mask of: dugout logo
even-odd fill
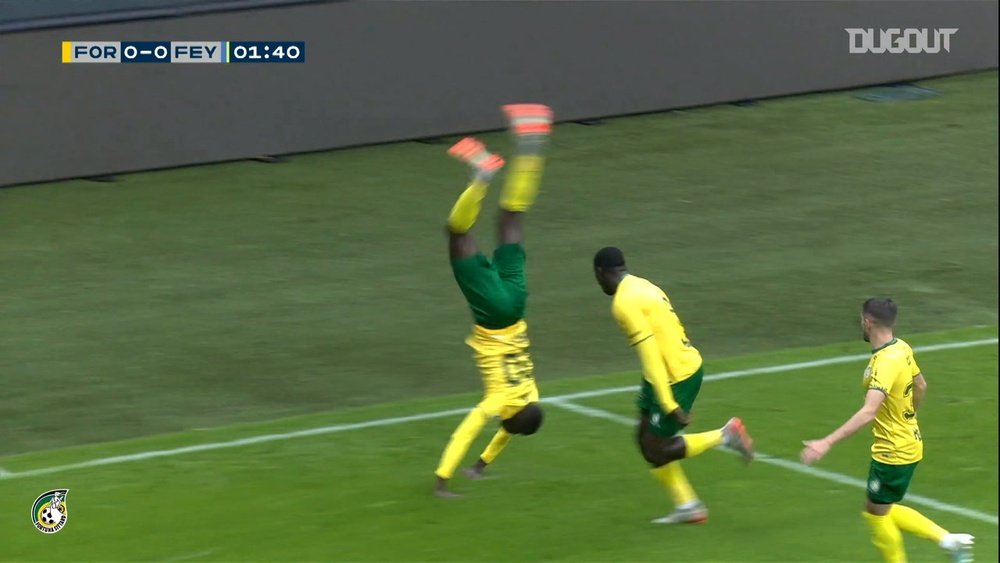
[[[908,28],[904,29],[896,28],[881,29],[867,28],[843,28],[849,35],[849,53],[854,54],[864,54],[868,53],[879,54],[900,54],[904,53],[913,54],[923,53],[936,54],[942,51],[950,53],[950,39],[958,32],[958,28],[942,28],[938,29],[918,28]]]
[[[37,498],[32,506],[31,513],[32,522],[41,533],[53,534],[61,530],[65,525],[68,519],[68,511],[66,501],[68,489],[56,489],[44,493]]]

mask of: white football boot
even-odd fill
[[[700,501],[693,501],[690,506],[678,507],[670,514],[666,516],[652,520],[653,524],[701,524],[707,522],[708,518],[708,511],[704,504]]]

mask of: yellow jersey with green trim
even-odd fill
[[[921,373],[910,346],[901,339],[894,339],[882,347],[875,349],[864,373],[863,384],[865,390],[875,390],[885,394],[885,398],[876,415],[872,429],[874,440],[871,450],[873,460],[890,465],[904,465],[920,461],[923,456],[923,445],[913,400],[913,379]]]
[[[626,275],[619,284],[612,303],[612,313],[629,340],[630,345],[634,346],[649,338],[655,339],[666,367],[670,384],[675,384],[688,379],[698,371],[702,364],[702,356],[689,340],[685,330],[668,297],[660,288],[648,280],[632,275]]]

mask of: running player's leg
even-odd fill
[[[687,523],[704,523],[708,516],[707,509],[697,496],[681,467],[679,459],[672,459],[665,453],[677,447],[678,436],[659,436],[652,429],[654,422],[658,420],[647,411],[641,411],[637,440],[644,459],[651,465],[651,473],[669,496],[675,508],[673,512],[666,517],[654,519],[653,523],[664,524]]]
[[[675,508],[671,515],[653,520],[654,523],[666,524],[683,523],[701,523],[707,520],[707,510],[696,494],[681,467],[680,462],[686,452],[682,437],[678,436],[682,426],[661,410],[655,391],[650,384],[644,382],[638,400],[640,415],[637,437],[640,450],[644,458],[651,465],[651,473],[671,499]],[[701,376],[698,374],[672,387],[673,394],[685,412],[690,412],[700,387]]]
[[[863,515],[871,529],[873,542],[880,551],[886,561],[906,561],[901,532],[907,532],[932,541],[951,554],[953,561],[960,562],[971,561],[974,539],[970,534],[950,533],[914,509],[898,504],[904,498],[917,464],[897,465],[885,464],[872,460],[870,469],[865,511]]]
[[[873,542],[887,563],[901,563],[906,561],[903,539],[899,526],[890,515],[894,503],[898,502],[903,496],[900,486],[904,480],[898,468],[872,461],[869,474],[865,510],[862,515],[870,528]],[[910,480],[906,476],[905,483]]]
[[[902,535],[898,527],[888,515],[891,505],[882,505],[874,507],[869,503],[863,515],[871,530],[872,536],[872,541],[880,552],[887,563],[906,563],[906,557]]]
[[[653,475],[662,485],[674,502],[675,510],[673,514],[653,521],[659,523],[704,522],[707,518],[707,510],[697,497],[680,466],[680,460],[697,456],[720,445],[724,445],[740,452],[748,462],[753,457],[752,442],[739,418],[734,418],[721,428],[699,433],[679,435],[682,427],[675,419],[662,411],[651,386],[645,384],[639,400],[641,412],[639,437],[639,444],[643,457],[651,464]],[[684,412],[690,412],[699,393],[703,379],[703,373],[700,369],[694,376],[672,386],[673,393]]]
[[[641,417],[639,443],[644,457],[652,466],[651,472],[672,499],[675,509],[670,515],[652,521],[659,524],[690,523],[701,523],[707,520],[707,509],[697,496],[681,467],[681,459],[693,457],[720,445],[726,445],[736,450],[742,440],[749,440],[738,419],[734,419],[721,429],[695,434],[680,436],[673,435],[667,436],[661,435],[662,430],[652,430],[655,421],[666,415],[658,413],[643,413]]]
[[[648,412],[650,430],[646,441],[640,444],[643,448],[645,456],[658,460],[664,464],[696,456],[721,445],[732,449],[741,454],[747,463],[753,459],[753,446],[752,441],[741,420],[735,417],[729,420],[722,428],[698,433],[679,435],[682,428],[677,420],[662,411],[651,388],[647,384],[644,388],[645,399],[640,398],[640,407]],[[686,412],[690,412],[699,393],[704,375],[700,368],[696,374],[685,380],[670,386],[682,409]]]
[[[932,541],[952,555],[953,562],[962,563],[972,561],[972,551],[974,543],[974,537],[966,533],[951,533],[933,521],[914,509],[900,504],[894,504],[888,514],[900,530]]]

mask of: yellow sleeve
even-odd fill
[[[907,366],[909,370],[911,377],[915,377],[922,373],[917,363],[913,354],[912,350],[910,350],[906,357]]]
[[[643,341],[653,337],[652,329],[645,316],[639,303],[633,296],[618,295],[613,303],[612,312],[621,329],[625,333],[630,345],[634,347]]]
[[[654,387],[661,405],[668,414],[679,408],[670,387],[668,373],[666,366],[649,324],[638,303],[630,299],[616,300],[613,313],[620,326],[627,336],[631,346],[635,348],[642,364],[644,378]]]

